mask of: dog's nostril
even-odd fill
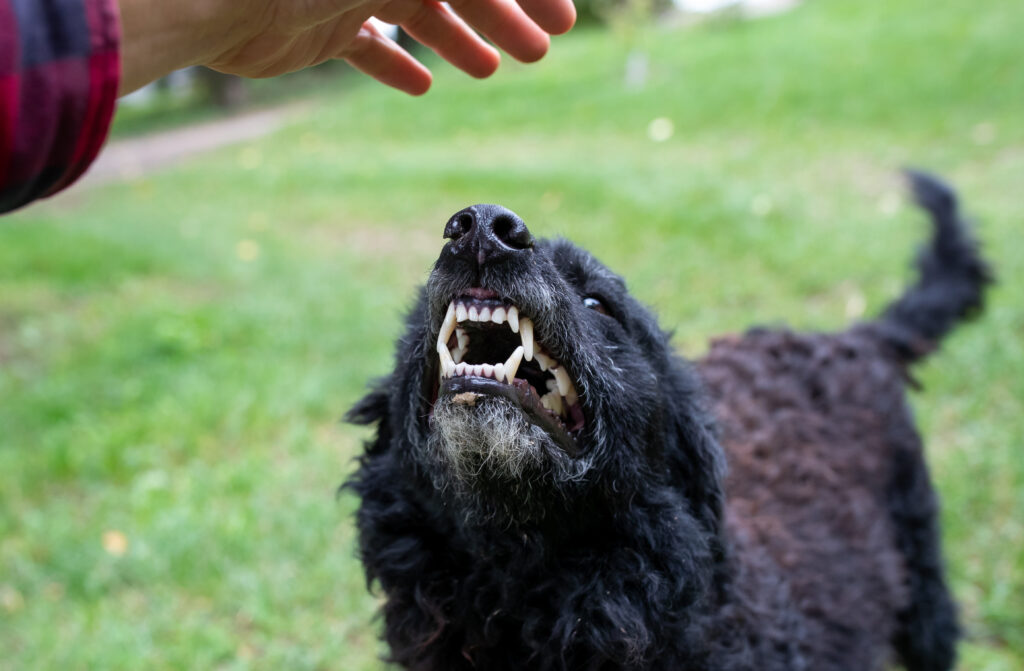
[[[446,226],[443,237],[447,239],[457,240],[472,230],[474,223],[474,216],[469,212],[464,211],[457,214],[450,219]]]
[[[533,238],[523,221],[517,216],[510,212],[500,214],[493,220],[492,229],[495,236],[501,243],[513,249],[521,250],[531,247],[533,243]]]

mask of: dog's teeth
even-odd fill
[[[478,316],[480,322],[487,322],[491,320],[491,311],[488,307],[484,307],[480,309]]]
[[[445,344],[439,342],[437,349],[439,355],[442,372],[444,376],[449,377],[454,373],[455,367],[455,363],[450,352]]]
[[[481,369],[481,375],[485,377],[493,378],[495,373],[494,365],[489,364],[483,364],[478,367]]]
[[[570,385],[569,389],[564,395],[566,403],[569,407],[576,405],[578,400],[578,395],[573,385]]]
[[[566,396],[569,390],[572,386],[572,383],[564,368],[559,367],[552,371],[554,375],[558,390],[558,391],[562,396]]]
[[[474,322],[479,321],[479,314],[478,310],[475,306],[471,306],[468,311],[468,316],[469,320]]]
[[[465,350],[468,349],[469,340],[469,336],[467,332],[460,327],[456,329],[457,346]]]
[[[519,323],[519,318],[518,309],[514,306],[510,306],[507,311],[507,319],[511,329],[514,333],[518,333],[520,328]]]
[[[511,384],[515,378],[518,368],[522,361],[524,353],[524,348],[519,345],[510,356],[504,365],[505,367],[505,378],[507,382]]]
[[[456,322],[465,322],[468,318],[468,313],[467,309],[464,304],[460,303],[456,306]]]
[[[548,391],[557,391],[558,387],[557,383],[555,379],[552,378],[547,380],[545,384]]]
[[[534,354],[533,323],[529,318],[523,318],[519,323],[525,359],[530,362],[533,358]]]
[[[551,392],[541,397],[541,402],[544,407],[559,415],[563,414],[563,404],[561,396],[556,392]]]
[[[451,351],[451,356],[455,363],[461,362],[465,356],[468,350],[463,347],[458,347]]]
[[[464,362],[459,362],[461,363],[456,364],[454,372],[455,376],[462,376],[467,375],[467,369],[471,367]]]
[[[506,318],[506,311],[503,307],[499,307],[494,309],[490,320],[496,324],[501,324],[505,322]]]
[[[493,370],[493,375],[496,380],[503,381],[505,380],[505,366],[502,362],[494,365]]]
[[[454,303],[450,303],[440,329],[438,337],[437,344],[439,349],[447,343],[455,327],[455,308]]]
[[[538,350],[534,352],[534,357],[538,363],[542,371],[545,371],[555,367],[558,365],[557,361],[546,355],[538,349]]]

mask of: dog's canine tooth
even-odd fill
[[[505,322],[507,313],[503,307],[499,307],[494,309],[491,317],[491,321],[496,324],[501,324]]]
[[[449,305],[438,335],[437,344],[439,351],[444,346],[446,350],[446,344],[450,338],[455,328],[455,321],[456,319],[454,301]]]
[[[467,350],[470,338],[468,334],[465,330],[460,327],[456,328],[457,346],[463,350]]]
[[[480,309],[478,315],[479,321],[483,322],[487,322],[491,321],[491,311],[488,307],[484,307]]]
[[[478,310],[476,306],[470,306],[468,312],[468,316],[469,320],[474,322],[479,321],[479,314]]]
[[[509,357],[505,364],[505,378],[508,383],[511,384],[515,378],[516,373],[524,355],[524,349],[522,346],[518,346]]]
[[[511,330],[515,333],[519,333],[520,328],[519,321],[519,316],[517,307],[513,306],[510,306],[507,311],[507,319]]]
[[[534,357],[538,363],[542,371],[547,371],[547,370],[558,366],[558,362],[546,355],[538,349],[534,353]]]
[[[456,364],[452,356],[447,347],[447,345],[439,342],[437,348],[441,366],[442,373],[447,377],[450,377],[455,370]]]
[[[528,318],[522,318],[519,323],[525,359],[530,362],[533,358],[534,354],[533,322]]]
[[[467,348],[461,347],[457,347],[451,351],[451,356],[455,363],[458,363],[462,361],[468,351]]]
[[[462,303],[456,304],[456,322],[465,322],[468,318],[468,312],[466,306]]]

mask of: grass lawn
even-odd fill
[[[658,310],[683,352],[697,357],[710,336],[759,322],[832,329],[877,310],[899,291],[924,220],[904,202],[896,171],[902,165],[926,166],[957,184],[1001,279],[982,321],[959,330],[919,372],[925,390],[913,398],[943,501],[947,555],[968,634],[960,652],[964,671],[1024,669],[1024,206],[1024,5],[1019,1],[817,0],[779,18],[632,34],[581,31],[557,40],[550,58],[532,67],[509,64],[494,79],[477,83],[441,67],[432,93],[415,100],[370,84],[322,92],[304,119],[262,140],[224,150],[167,172],[40,205],[0,223],[0,669],[379,669],[374,596],[366,590],[354,552],[351,497],[334,498],[366,433],[337,423],[371,377],[387,372],[402,313],[436,255],[447,215],[472,202],[500,202],[522,214],[536,235],[568,235],[625,275],[634,292]],[[628,54],[640,43],[650,59],[646,86],[628,89],[622,81]]]

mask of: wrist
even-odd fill
[[[221,33],[213,20],[217,14],[212,7],[216,2],[181,0],[177,2],[162,0],[118,0],[121,22],[121,80],[118,95],[125,95],[175,70],[205,62],[220,46],[212,37]]]

